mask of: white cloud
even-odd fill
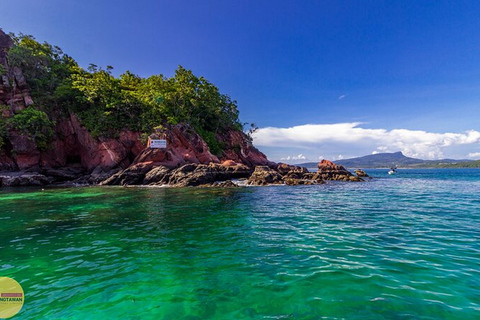
[[[342,96],[341,94],[338,98],[338,100],[342,100],[347,96],[343,94]]]
[[[476,152],[474,153],[470,153],[466,156],[469,158],[477,160],[480,160],[480,152]]]
[[[373,150],[378,153],[385,152],[401,151],[408,156],[427,159],[436,159],[444,157],[444,151],[457,146],[480,143],[480,132],[473,130],[457,133],[436,133],[419,130],[397,129],[390,130],[382,129],[370,129],[361,127],[362,123],[355,122],[351,123],[323,124],[308,124],[286,128],[268,127],[259,129],[254,135],[254,144],[260,147],[292,147],[308,149],[321,149],[322,154],[330,146],[335,145],[335,147],[342,146],[343,150],[349,151],[351,147]]]

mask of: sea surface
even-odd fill
[[[290,187],[281,186],[236,188],[230,189],[97,187],[0,189],[0,276],[15,278],[25,291],[25,305],[15,319],[353,319],[480,319],[480,169],[442,169],[400,170],[396,176],[389,176],[386,170],[366,170],[374,179],[361,183],[331,182],[323,185]]]

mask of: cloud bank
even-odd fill
[[[285,161],[298,160],[305,160],[307,159],[305,155],[301,154],[300,154],[296,156],[287,156],[280,159],[281,160]]]
[[[480,150],[480,132],[473,130],[457,133],[436,133],[419,130],[397,129],[392,130],[363,128],[359,122],[350,123],[324,124],[308,124],[286,128],[268,127],[259,129],[254,135],[254,142],[256,146],[284,148],[289,147],[311,150],[310,154],[315,150],[322,153],[329,153],[329,148],[348,150],[352,149],[359,150],[365,150],[363,154],[358,154],[354,156],[376,153],[401,151],[407,156],[425,159],[437,159],[444,158],[446,151],[461,146],[467,146],[474,151]],[[467,152],[464,156],[474,157],[480,154],[476,152]]]

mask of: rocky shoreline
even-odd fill
[[[363,172],[358,172],[354,175],[342,166],[336,165],[331,161],[323,160],[319,163],[317,172],[309,172],[306,168],[282,163],[278,164],[272,162],[268,165],[251,167],[228,160],[222,163],[212,163],[206,164],[190,163],[174,168],[169,168],[164,165],[155,165],[151,162],[143,162],[134,164],[123,170],[114,170],[108,173],[96,173],[86,174],[82,168],[45,169],[39,172],[31,171],[7,172],[0,172],[0,186],[6,187],[58,185],[62,186],[77,185],[92,185],[107,186],[111,185],[124,186],[158,186],[181,187],[237,187],[241,185],[255,186],[278,185],[294,186],[299,185],[313,185],[322,184],[326,181],[348,181],[355,182],[364,181],[363,177],[369,177]]]

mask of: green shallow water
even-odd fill
[[[365,183],[332,183],[316,186],[286,187],[258,187],[231,189],[97,188],[0,189],[0,276],[12,277],[22,284],[25,293],[25,304],[17,319],[480,319],[480,170],[405,170],[390,178],[385,171],[370,171],[379,178]]]

